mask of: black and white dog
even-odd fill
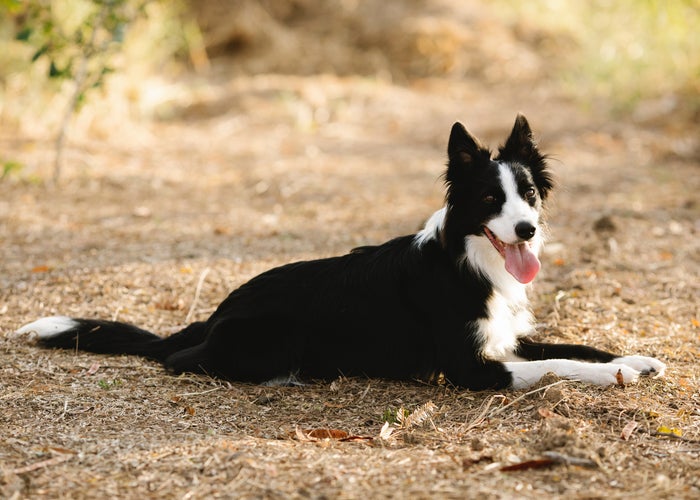
[[[428,379],[439,374],[456,386],[472,389],[525,388],[537,382],[546,372],[599,385],[634,382],[640,375],[662,375],[666,366],[659,360],[643,356],[621,356],[586,346],[539,343],[527,337],[535,332],[525,292],[541,266],[537,256],[543,242],[542,205],[553,185],[544,154],[539,153],[526,118],[519,114],[509,138],[495,156],[459,123],[454,124],[449,139],[445,206],[433,214],[419,233],[396,238],[383,244],[358,248],[343,256],[290,264],[264,272],[230,294],[206,322],[196,322],[165,339],[126,323],[56,316],[40,319],[17,330],[20,334],[34,333],[42,346],[138,355],[157,360],[174,372],[199,372],[236,381],[295,383],[299,379],[333,379],[341,374],[392,379]]]

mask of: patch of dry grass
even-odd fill
[[[327,255],[413,231],[441,200],[439,176],[444,137],[453,117],[452,107],[429,91],[395,90],[379,85],[353,113],[312,132],[299,129],[290,110],[273,99],[253,98],[274,121],[247,116],[233,139],[225,138],[229,114],[195,127],[191,121],[152,125],[151,146],[140,149],[90,141],[72,149],[74,160],[90,162],[90,176],[73,167],[60,191],[20,181],[2,183],[3,245],[0,304],[3,336],[0,345],[4,436],[0,444],[3,496],[98,497],[324,496],[405,495],[510,497],[565,496],[693,496],[699,489],[695,472],[700,460],[697,281],[698,263],[697,231],[698,209],[693,202],[695,163],[666,159],[654,149],[664,142],[658,136],[640,152],[637,140],[645,131],[597,132],[594,144],[576,129],[563,129],[531,113],[532,124],[562,161],[554,164],[562,185],[550,211],[551,238],[533,298],[544,336],[555,341],[580,341],[627,353],[656,354],[669,364],[669,376],[622,388],[599,388],[566,381],[531,394],[516,391],[472,393],[439,386],[345,378],[298,388],[267,388],[194,377],[172,377],[154,364],[138,359],[41,350],[9,335],[17,326],[38,316],[55,313],[125,319],[166,335],[185,323],[187,316],[204,319],[230,290],[261,271],[290,260]],[[437,408],[426,421],[386,440],[379,437],[387,412],[414,411],[431,401]],[[338,429],[362,440],[299,439],[297,430]],[[299,95],[299,106],[308,106],[303,89],[316,80],[284,77],[273,84]],[[493,126],[500,137],[510,125],[475,111],[476,134]],[[334,90],[346,100],[355,93],[353,80],[336,79]],[[239,83],[233,95],[244,102],[258,92]],[[378,108],[384,101],[435,104],[416,107]],[[437,130],[428,134],[422,117],[426,108]],[[401,125],[389,134],[384,126],[400,119]],[[621,435],[630,422],[637,424],[626,440]],[[30,160],[42,152],[16,150]],[[546,461],[542,468],[530,468],[533,460]],[[637,154],[649,161],[628,162]]]

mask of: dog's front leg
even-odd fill
[[[640,371],[621,363],[591,363],[583,361],[564,359],[548,359],[548,360],[513,362],[505,362],[504,366],[512,374],[512,389],[523,389],[535,385],[546,373],[553,373],[561,378],[580,381],[597,385],[612,385],[617,384],[622,385],[636,382],[640,374]]]
[[[635,383],[640,375],[662,376],[667,366],[657,359],[645,356],[620,356],[584,345],[538,343],[528,339],[521,339],[514,355],[530,361],[505,362],[505,366],[513,375],[513,388],[524,388],[533,385],[546,373],[551,372],[563,378],[577,380],[600,385]]]
[[[518,341],[515,355],[526,360],[572,359],[602,363],[609,363],[622,364],[639,371],[641,375],[662,376],[667,366],[662,362],[652,357],[635,355],[629,356],[622,356],[584,345],[568,344],[553,344],[536,342],[528,338],[523,338]]]
[[[560,344],[542,343],[534,341],[529,338],[520,338],[515,353],[517,357],[532,361],[536,360],[557,359],[574,359],[606,363],[620,357],[618,355],[588,346],[572,344]]]

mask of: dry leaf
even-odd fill
[[[92,363],[88,370],[87,369],[86,375],[93,375],[98,371],[100,367],[99,363],[95,362],[96,363]]]
[[[626,424],[621,433],[621,438],[626,441],[627,441],[638,426],[637,422],[633,421],[631,421]]]
[[[295,434],[296,438],[300,441],[314,441],[314,439],[308,437],[300,428],[296,427],[295,430]]]
[[[616,382],[618,386],[624,387],[624,378],[620,369],[619,368],[615,376],[616,378]]]
[[[545,407],[540,407],[537,411],[541,418],[551,418],[556,417],[556,414],[549,409]]]
[[[349,433],[341,430],[335,429],[313,429],[309,430],[304,431],[308,437],[318,439],[334,439],[338,440],[345,439],[349,437]]]
[[[437,406],[432,401],[428,401],[409,414],[407,412],[404,408],[399,408],[396,417],[398,425],[402,431],[421,424],[432,417],[432,416],[437,410]]]
[[[657,429],[656,433],[660,435],[664,435],[680,437],[682,436],[682,432],[681,429],[676,428],[672,428],[665,426],[661,426]]]
[[[336,429],[318,428],[320,429],[305,429],[303,430],[297,427],[294,434],[297,439],[301,441],[337,440],[338,441],[358,441],[371,440],[371,437],[367,437],[351,435],[347,432],[342,430]]]
[[[384,440],[388,440],[391,436],[395,429],[395,428],[390,425],[388,421],[386,422],[385,422],[380,431],[379,437]]]
[[[167,311],[179,311],[185,309],[185,305],[182,299],[174,298],[166,298],[162,300],[155,302],[154,306],[157,309]]]

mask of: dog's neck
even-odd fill
[[[520,306],[527,306],[527,290],[528,286],[518,282],[513,276],[506,271],[503,258],[494,248],[487,238],[482,235],[468,235],[464,241],[464,251],[458,265],[467,265],[474,271],[485,277],[494,286],[494,291],[502,296],[507,302]],[[419,247],[432,240],[438,241],[445,247],[441,240],[447,212],[447,207],[443,207],[431,215],[421,230],[415,235],[414,244]],[[533,251],[538,254],[542,245],[542,235],[537,234],[531,244]]]

